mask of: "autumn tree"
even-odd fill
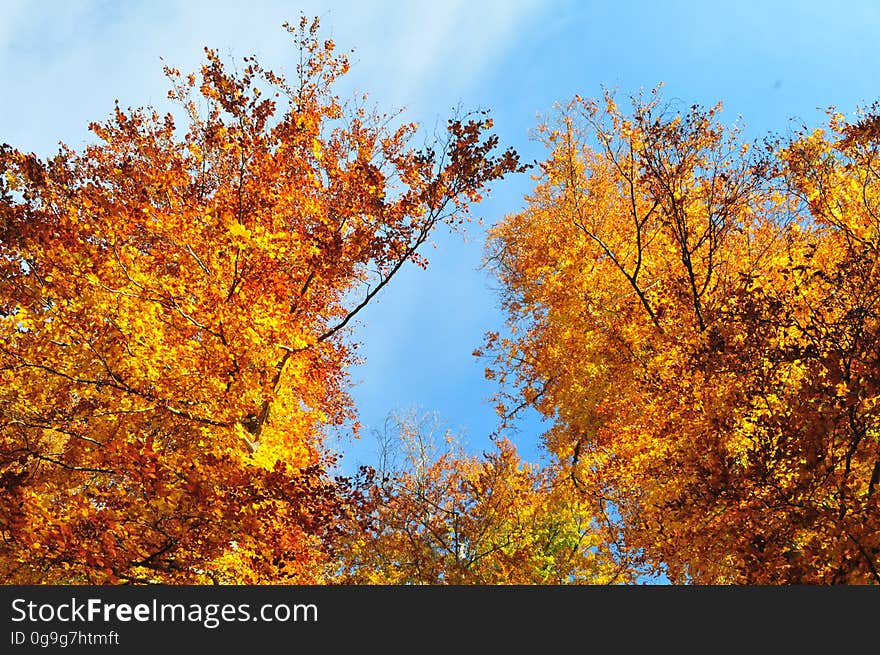
[[[409,261],[425,265],[418,251],[439,224],[459,225],[488,183],[519,167],[513,151],[499,153],[485,113],[449,120],[447,135],[425,149],[410,146],[418,127],[365,109],[363,100],[343,104],[332,89],[349,62],[318,36],[318,22],[302,19],[291,31],[300,61],[291,80],[247,58],[238,72],[210,49],[198,76],[166,69],[177,116],[150,109],[116,110],[108,120],[90,125],[97,140],[79,152],[62,145],[57,155],[44,160],[4,144],[0,158],[0,577],[6,583],[219,582],[322,582],[331,557],[335,526],[354,500],[327,472],[332,456],[323,443],[327,430],[354,422],[346,370],[355,357],[348,332],[354,318]]]
[[[487,373],[501,382],[499,412],[508,417],[521,407],[532,406],[554,421],[544,440],[584,494],[608,508],[609,536],[621,539],[629,560],[681,583],[878,583],[880,562],[880,444],[878,440],[878,273],[880,120],[874,107],[853,123],[833,114],[829,131],[801,132],[759,150],[744,143],[737,128],[722,124],[718,107],[676,110],[654,94],[633,99],[632,112],[621,111],[611,93],[599,103],[577,97],[539,131],[551,153],[543,165],[527,209],[504,220],[492,231],[488,257],[502,284],[509,334],[489,334],[487,346],[495,358]]]
[[[556,477],[554,468],[541,468],[522,461],[510,440],[497,438],[491,450],[479,456],[466,453],[461,437],[448,430],[441,430],[436,417],[410,412],[390,417],[380,438],[381,453],[373,484],[367,487],[359,522],[352,523],[348,545],[343,551],[341,580],[361,584],[605,584],[628,581],[627,571],[601,541],[591,504],[575,490],[569,479]]]

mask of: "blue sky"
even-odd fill
[[[822,109],[832,104],[845,114],[880,97],[880,2],[852,1],[837,8],[826,2],[639,2],[511,1],[321,2],[251,1],[65,2],[1,0],[0,13],[0,141],[43,155],[52,153],[60,139],[75,147],[86,142],[88,121],[107,117],[117,97],[123,106],[162,105],[167,89],[160,59],[185,71],[198,69],[205,44],[236,58],[253,53],[279,69],[293,64],[290,42],[280,23],[297,20],[299,12],[321,16],[324,30],[343,49],[356,49],[344,91],[367,91],[381,107],[407,107],[406,117],[431,127],[446,120],[455,106],[491,109],[504,145],[514,145],[528,162],[546,155],[529,136],[539,117],[573,95],[598,96],[603,85],[627,94],[665,82],[664,97],[688,104],[724,101],[726,120],[741,116],[751,137],[786,130],[793,116],[813,126],[823,122]],[[503,324],[492,280],[480,269],[484,228],[473,226],[465,241],[459,235],[437,234],[427,270],[405,269],[362,315],[356,334],[366,363],[353,370],[354,394],[366,430],[360,443],[346,445],[345,469],[372,460],[374,445],[369,429],[380,428],[389,412],[414,407],[437,413],[445,424],[463,433],[473,450],[484,448],[498,421],[488,399],[496,389],[483,378],[484,363],[471,356],[485,332]],[[504,180],[474,213],[488,225],[521,207],[532,182],[526,174]],[[527,459],[538,460],[541,423],[528,417],[514,438]]]

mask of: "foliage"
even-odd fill
[[[346,552],[344,581],[363,584],[552,584],[625,582],[625,570],[607,549],[602,550],[592,507],[579,496],[570,480],[558,478],[552,468],[544,469],[522,462],[510,440],[497,439],[492,450],[479,457],[466,454],[460,439],[448,431],[440,436],[436,419],[411,412],[390,420],[383,438],[381,464],[365,506],[369,512],[365,521],[354,525]]]
[[[797,131],[756,147],[720,120],[720,106],[679,108],[663,103],[658,89],[623,112],[610,92],[599,102],[576,97],[538,131],[549,151],[525,208],[492,228],[486,257],[501,283],[508,330],[485,339],[503,425],[531,406],[553,423],[543,439],[552,460],[544,466],[525,463],[510,440],[497,436],[489,453],[468,455],[457,437],[415,414],[396,417],[387,425],[382,463],[355,480],[330,476],[336,457],[324,442],[331,431],[359,431],[347,369],[358,359],[349,332],[355,318],[407,263],[426,266],[420,251],[438,225],[460,226],[493,181],[524,169],[513,150],[501,151],[485,111],[454,118],[434,144],[414,148],[418,126],[366,108],[366,97],[344,102],[333,92],[349,61],[318,35],[318,22],[303,19],[289,30],[299,56],[293,80],[264,68],[251,56],[239,72],[209,49],[199,75],[166,69],[177,114],[117,107],[108,120],[90,125],[97,141],[78,151],[63,145],[49,160],[0,145],[0,579],[8,583],[174,583],[539,584],[634,582],[642,572],[666,574],[673,583],[880,583],[880,105],[861,110],[852,121],[831,109],[827,129]]]
[[[492,233],[488,256],[502,284],[510,335],[489,334],[486,347],[496,358],[487,373],[503,385],[498,408],[504,417],[529,404],[554,420],[545,442],[589,497],[606,505],[615,528],[604,533],[622,543],[626,555],[679,583],[880,583],[880,432],[878,424],[880,256],[880,116],[875,105],[851,123],[832,111],[828,130],[802,131],[755,150],[719,121],[718,108],[672,111],[655,91],[650,98],[636,97],[630,114],[620,109],[610,93],[599,103],[577,97],[539,132],[550,150],[526,209],[503,220]]]
[[[304,19],[290,30],[300,54],[295,79],[287,80],[248,57],[236,73],[210,49],[199,76],[166,69],[179,119],[149,109],[117,110],[109,120],[90,126],[99,141],[78,152],[64,146],[48,161],[4,145],[0,154],[0,575],[6,582],[321,582],[332,556],[337,522],[358,498],[351,488],[328,477],[332,457],[323,444],[327,430],[354,422],[346,372],[355,355],[346,335],[350,322],[408,261],[425,264],[418,251],[439,224],[459,225],[488,183],[519,167],[515,152],[495,154],[498,142],[484,113],[449,121],[446,139],[419,151],[409,146],[417,126],[390,127],[397,118],[340,102],[332,87],[349,66],[331,42],[318,40],[318,22]]]

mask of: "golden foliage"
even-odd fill
[[[880,247],[880,130],[876,106],[854,123],[832,114],[829,131],[803,132],[757,153],[718,120],[718,107],[671,112],[655,91],[649,99],[635,97],[631,114],[621,111],[609,93],[601,103],[576,98],[539,132],[552,153],[543,166],[526,210],[508,217],[492,231],[489,258],[503,286],[510,335],[489,334],[487,348],[497,358],[488,373],[503,384],[499,410],[505,416],[518,406],[532,405],[554,421],[545,443],[578,482],[585,497],[605,501],[629,556],[678,583],[878,583],[880,562],[880,446],[878,426]]]
[[[411,413],[394,418],[385,429],[382,462],[365,504],[361,523],[353,524],[341,580],[359,584],[604,584],[627,581],[626,571],[607,548],[602,547],[593,507],[580,496],[571,481],[557,476],[554,468],[540,469],[521,460],[510,440],[498,439],[492,451],[478,457],[466,454],[458,438],[448,431],[440,436],[436,420]]]
[[[338,517],[348,512],[349,493],[325,472],[332,458],[322,443],[327,429],[354,421],[345,372],[354,355],[345,338],[348,324],[408,260],[424,265],[418,251],[439,223],[459,224],[487,184],[519,166],[512,150],[494,156],[498,138],[487,134],[492,122],[483,113],[449,121],[446,141],[420,151],[409,146],[417,126],[389,127],[396,118],[340,102],[331,89],[349,67],[332,42],[318,40],[318,22],[304,20],[289,29],[301,54],[294,81],[265,69],[252,57],[235,73],[210,49],[199,76],[165,69],[184,124],[149,109],[117,110],[109,120],[90,126],[99,140],[79,153],[65,146],[47,162],[4,145],[0,155],[0,575],[6,582],[321,582],[324,578]]]

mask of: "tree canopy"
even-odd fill
[[[4,145],[0,157],[0,417],[0,574],[8,582],[319,582],[324,580],[339,517],[348,513],[357,494],[327,474],[333,456],[323,444],[327,429],[355,422],[346,373],[355,356],[346,333],[351,321],[408,261],[424,265],[419,250],[439,224],[460,224],[488,184],[520,166],[513,150],[499,152],[490,117],[480,113],[450,120],[445,138],[421,150],[410,146],[418,127],[366,109],[363,101],[343,103],[332,89],[349,65],[330,40],[319,40],[318,20],[288,27],[301,59],[291,80],[247,57],[240,72],[209,49],[199,75],[166,69],[178,115],[117,107],[111,119],[90,125],[98,141],[77,152],[65,146],[48,161]]]
[[[544,440],[586,496],[609,508],[614,537],[633,561],[678,583],[877,583],[880,553],[878,387],[880,200],[880,119],[874,106],[851,122],[832,111],[827,130],[805,130],[755,149],[719,120],[719,107],[678,109],[664,104],[657,90],[648,98],[634,97],[631,112],[622,111],[611,93],[598,102],[577,97],[540,131],[550,152],[525,210],[505,218],[492,232],[489,256],[502,285],[510,335],[489,334],[487,346],[496,358],[488,373],[502,382],[501,411],[530,404],[554,421]]]
[[[366,96],[342,100],[334,89],[350,65],[313,20],[287,27],[299,62],[287,77],[248,57],[238,66],[208,49],[198,74],[166,68],[173,112],[117,107],[108,120],[92,123],[93,143],[43,159],[4,143],[0,151],[0,579],[6,583],[607,584],[636,582],[646,573],[695,584],[880,583],[880,106],[864,108],[851,120],[831,109],[826,127],[750,143],[721,117],[721,108],[667,104],[659,90],[633,97],[625,110],[612,92],[595,101],[577,96],[537,130],[548,152],[522,208],[491,227],[485,257],[499,283],[503,316],[476,354],[487,359],[486,375],[497,381],[500,428],[483,454],[470,453],[456,435],[418,414],[395,415],[387,424],[382,461],[352,477],[335,477],[331,432],[359,433],[348,370],[358,360],[351,330],[358,316],[406,265],[426,266],[422,250],[438,226],[460,227],[496,180],[527,170],[513,149],[501,149],[488,111],[453,116],[433,142],[399,114],[368,109]],[[530,406],[547,418],[545,463],[523,461],[507,428]]]

